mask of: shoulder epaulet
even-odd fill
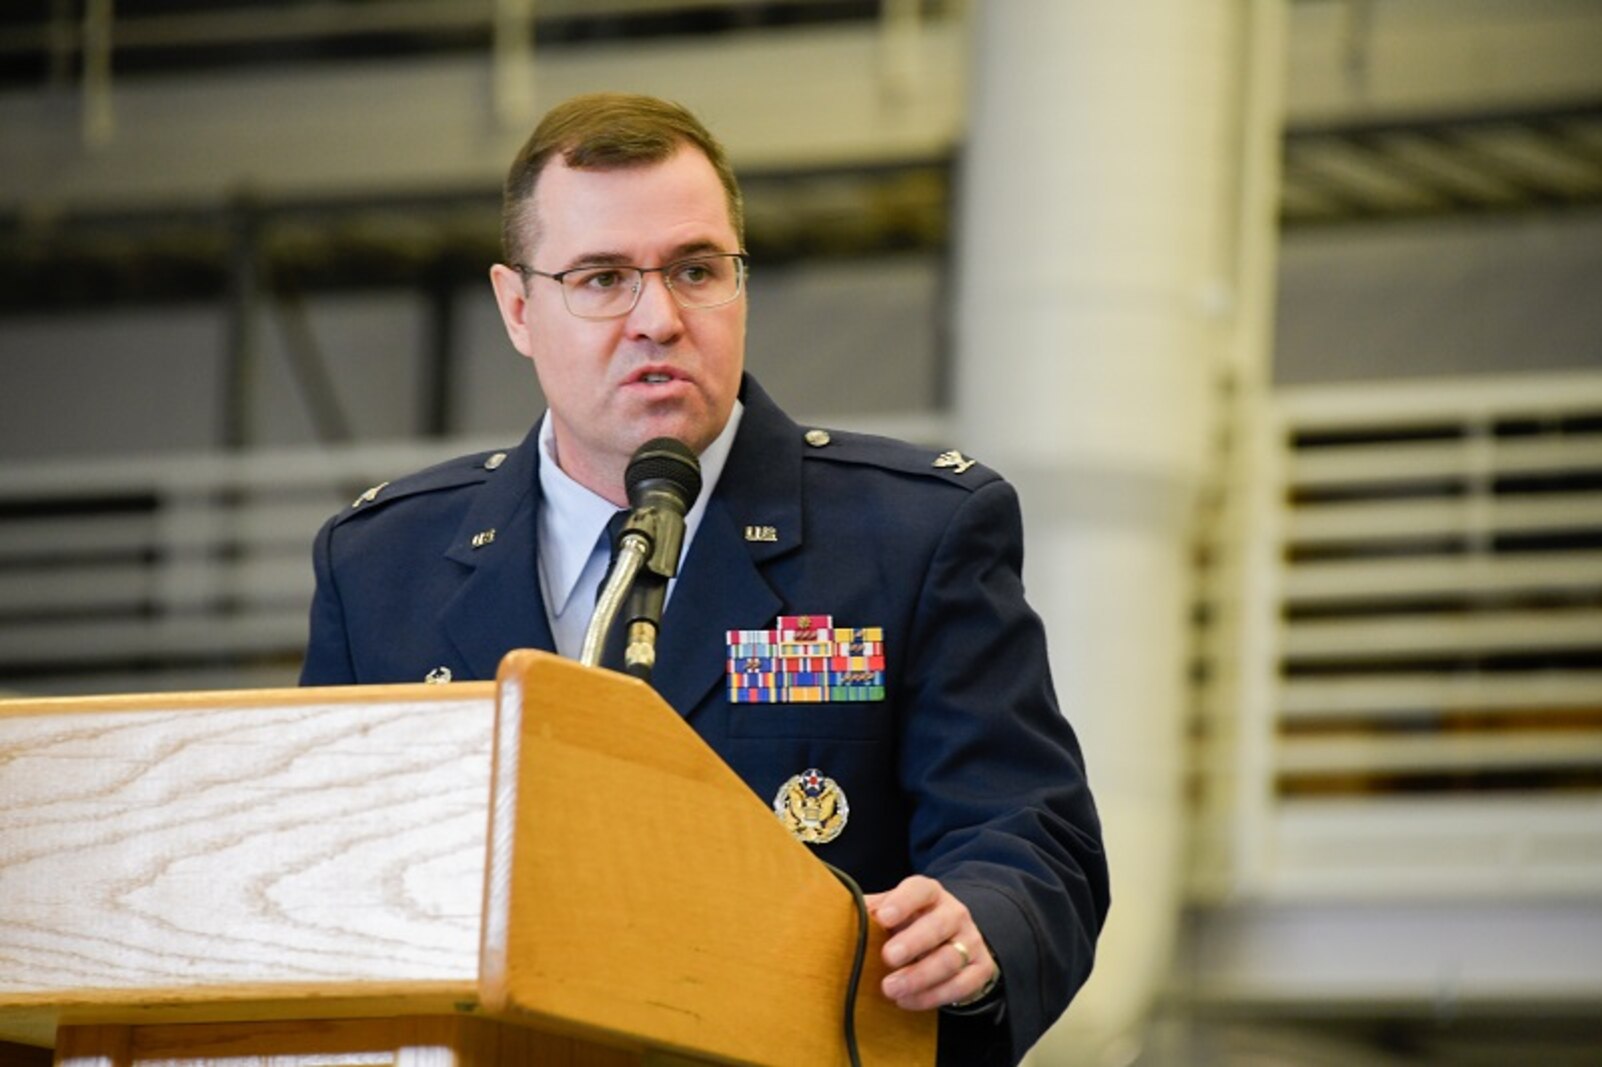
[[[940,450],[877,435],[812,428],[804,431],[804,457],[836,462],[873,466],[900,473],[929,476],[953,484],[975,488],[1000,478],[996,472],[955,449]]]
[[[493,451],[458,457],[392,481],[381,482],[363,491],[336,518],[336,523],[373,511],[408,497],[482,483],[501,467],[507,457],[506,451]]]

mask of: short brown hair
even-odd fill
[[[725,191],[730,221],[743,246],[744,233],[743,198],[722,145],[691,112],[678,104],[639,94],[597,93],[575,96],[548,111],[514,159],[503,188],[502,249],[508,263],[522,263],[537,236],[538,222],[532,206],[538,178],[554,154],[560,153],[564,163],[570,168],[606,170],[648,165],[665,161],[686,144],[699,149],[711,163]]]

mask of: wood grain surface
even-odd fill
[[[721,1060],[802,1067],[845,1062],[841,1021],[857,921],[850,894],[803,845],[783,830],[770,809],[648,686],[612,672],[593,672],[547,654],[515,650],[501,664],[483,995],[486,1008],[646,1038],[648,1044]],[[885,1065],[934,1063],[935,1013],[904,1013],[880,994],[882,934],[871,937],[857,1015],[865,1062]]]
[[[42,1005],[69,1016],[99,1006],[223,1001],[238,1004],[315,993],[321,998],[415,995],[432,1007],[472,993],[476,981],[494,688],[485,683],[444,687],[407,686],[0,703],[0,1036],[38,1042]]]
[[[59,1043],[59,1067],[179,1067],[182,1063],[272,1067],[451,1067],[456,1063],[499,1064],[844,1063],[839,1020],[857,921],[847,893],[679,716],[640,682],[541,653],[510,654],[499,682],[0,702],[0,1040]],[[901,1012],[878,994],[880,937],[874,936],[857,1012],[869,1063],[931,1064],[935,1016]]]
[[[637,1049],[586,1046],[560,1036],[466,1017],[404,1017],[285,1022],[149,1026],[96,1025],[64,1028],[57,1051],[57,1067],[638,1067],[657,1067]]]

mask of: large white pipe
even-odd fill
[[[1218,382],[1235,360],[1240,308],[1266,316],[1262,301],[1244,299],[1245,273],[1273,268],[1241,254],[1242,203],[1244,130],[1261,118],[1249,95],[1254,56],[1284,45],[1261,34],[1282,25],[1281,0],[1010,1],[975,5],[970,121],[959,208],[956,403],[961,442],[1017,482],[1026,504],[1028,594],[1047,620],[1059,695],[1083,742],[1112,862],[1114,906],[1092,981],[1034,1057],[1037,1064],[1113,1063],[1133,1056],[1141,1023],[1169,969],[1182,894],[1182,767],[1195,502],[1214,462]]]

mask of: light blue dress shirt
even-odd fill
[[[538,517],[538,566],[546,613],[559,655],[578,659],[599,587],[610,561],[612,547],[604,542],[605,527],[617,510],[613,503],[570,478],[559,466],[551,419],[547,417],[541,421],[538,442],[542,459],[538,469],[543,500]],[[737,399],[724,429],[699,457],[703,489],[688,513],[681,560],[691,544],[726,461],[743,413],[743,405]],[[675,583],[670,581],[666,596],[671,599]]]

